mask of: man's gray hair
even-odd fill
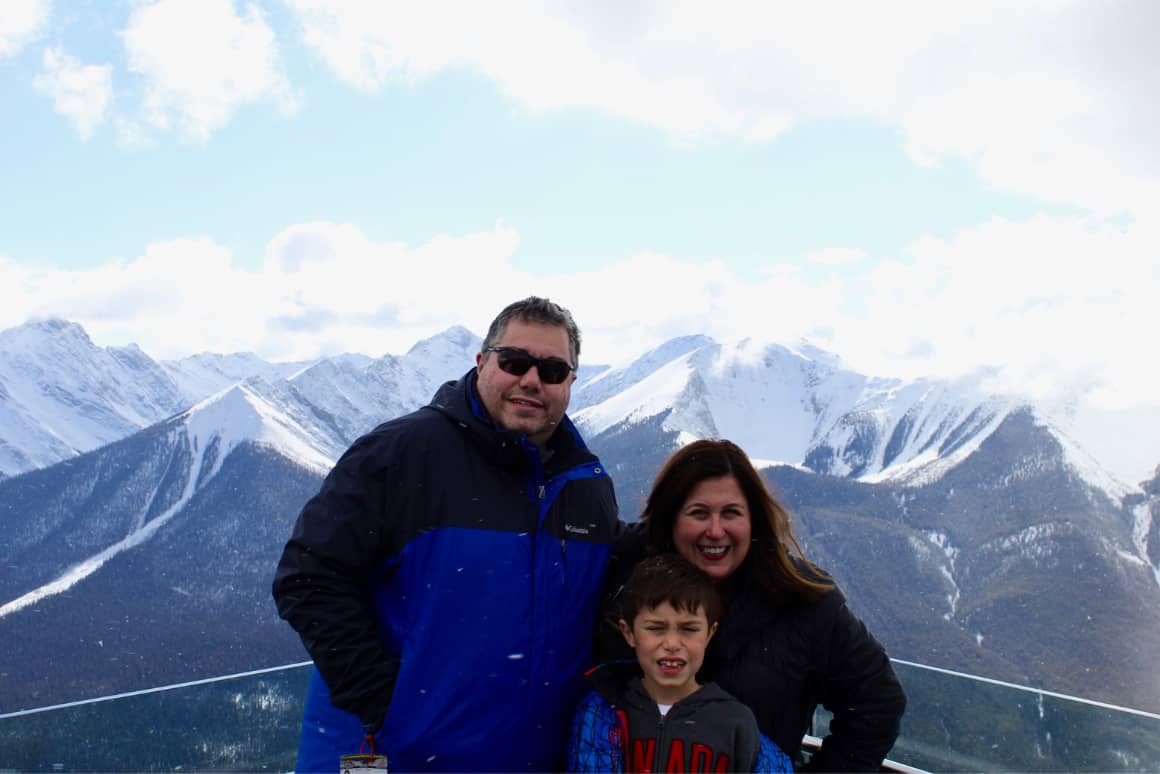
[[[488,348],[496,345],[511,320],[518,319],[524,322],[551,325],[563,327],[568,334],[572,368],[578,368],[581,338],[580,332],[569,311],[563,307],[545,298],[530,296],[508,306],[493,320],[483,341],[481,349],[486,358]]]

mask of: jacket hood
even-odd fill
[[[477,370],[473,367],[457,380],[447,382],[442,385],[426,408],[437,411],[458,424],[478,442],[488,448],[490,453],[513,464],[526,464],[529,455],[538,460],[539,456],[536,446],[523,435],[497,426],[488,414],[479,397],[477,386]],[[591,457],[579,432],[566,414],[548,441],[548,447],[552,452],[552,468],[568,467]]]
[[[643,672],[636,660],[625,660],[598,665],[584,674],[590,686],[613,707],[630,708],[652,712],[656,712],[656,703],[647,693],[642,684]],[[733,701],[732,697],[713,682],[702,684],[695,692],[676,703],[670,713],[678,712],[678,707],[683,711],[693,711],[711,703]]]

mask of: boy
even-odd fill
[[[677,554],[665,554],[645,559],[633,571],[622,593],[624,618],[619,621],[621,632],[636,655],[637,662],[618,662],[595,667],[586,676],[593,688],[581,701],[574,719],[568,750],[568,770],[579,772],[703,772],[764,771],[793,772],[791,761],[775,744],[761,736],[751,710],[711,682],[701,686],[695,679],[721,614],[722,603],[712,580]]]

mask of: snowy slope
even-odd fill
[[[259,377],[253,377],[203,401],[176,418],[178,422],[184,423],[191,448],[198,453],[214,448],[214,455],[206,474],[212,475],[231,451],[243,442],[252,442],[270,447],[307,468],[324,474],[345,447],[343,439],[327,432],[318,422],[314,413],[281,385],[272,385]]]
[[[905,381],[870,377],[845,368],[837,358],[804,342],[796,345],[759,345],[747,340],[725,346],[705,337],[684,337],[652,351],[625,367],[611,369],[579,390],[573,417],[589,437],[623,426],[631,426],[667,412],[661,428],[677,433],[681,442],[704,437],[724,437],[736,441],[753,459],[806,467],[817,472],[868,482],[894,482],[915,486],[935,481],[973,454],[1011,413],[1027,405],[1014,398],[988,394],[982,387],[986,373],[949,382],[926,380]],[[1078,476],[1116,500],[1134,490],[1104,470],[1054,423],[1043,417],[1040,421],[1057,437]]]
[[[102,445],[166,418],[187,405],[177,384],[154,362],[137,347],[101,348],[94,345],[80,326],[60,320],[43,320],[0,332],[0,440],[0,473],[8,475],[43,466]]]
[[[479,353],[482,339],[461,326],[454,326],[439,334],[420,341],[413,346],[402,359],[404,367],[414,372],[417,379],[415,386],[419,392],[411,395],[412,399],[425,403],[430,400],[435,389],[443,382],[460,377],[475,364],[475,356]]]
[[[573,415],[613,473],[626,518],[673,442],[708,436],[732,437],[757,460],[794,464],[769,471],[773,484],[789,498],[810,556],[838,574],[852,604],[903,653],[933,658],[985,659],[1003,679],[1060,679],[1051,669],[1056,629],[1071,631],[1066,658],[1116,666],[1073,686],[1080,691],[1124,676],[1109,693],[1152,673],[1160,563],[1160,474],[1141,492],[1132,492],[1103,471],[1062,423],[1017,400],[987,394],[980,377],[952,382],[883,380],[854,372],[828,353],[806,345],[721,344],[701,336],[673,340],[623,368],[596,369],[574,387]],[[0,672],[21,676],[24,706],[42,701],[52,663],[83,663],[85,646],[66,643],[50,620],[77,621],[86,638],[120,641],[120,680],[135,680],[143,665],[170,661],[177,681],[189,658],[170,643],[196,640],[218,623],[229,632],[259,620],[247,637],[258,659],[285,628],[268,605],[269,566],[318,480],[356,435],[427,402],[440,383],[460,376],[472,365],[480,340],[463,329],[450,329],[400,356],[327,358],[282,376],[250,376],[145,429],[64,462],[0,482],[0,639],[7,643]],[[258,361],[224,355],[206,376],[228,380]],[[100,682],[111,666],[97,662],[86,679],[104,693],[140,687],[130,682]],[[232,658],[233,650],[214,646],[200,651]],[[1,413],[18,403],[0,399]],[[129,363],[133,350],[115,351]]]
[[[121,439],[253,377],[269,385],[285,383],[294,399],[314,408],[320,432],[351,440],[387,419],[426,404],[441,382],[459,377],[472,365],[481,340],[460,326],[417,343],[405,356],[387,355],[377,360],[361,354],[344,354],[318,361],[270,363],[251,353],[218,354],[206,353],[158,364],[136,347],[98,348],[78,324],[49,319],[0,332],[0,478],[43,467]]]
[[[229,354],[202,353],[179,360],[161,361],[160,366],[180,388],[187,406],[255,375],[269,382],[279,381],[299,372],[317,361],[270,363],[252,353],[235,353]],[[363,356],[350,356],[365,365],[371,358]]]
[[[164,436],[163,442],[149,447],[156,460],[137,459],[135,465],[157,471],[156,479],[150,482],[153,494],[144,499],[132,513],[120,513],[123,527],[113,540],[84,556],[74,556],[68,567],[51,580],[10,600],[0,600],[0,618],[72,587],[95,572],[116,555],[147,542],[191,501],[197,492],[213,480],[232,451],[246,442],[266,447],[318,475],[324,475],[346,444],[318,424],[314,413],[280,385],[272,385],[257,377],[218,393],[159,426],[153,431]],[[157,507],[159,500],[165,500],[164,508]]]
[[[322,477],[355,436],[382,422],[427,403],[440,383],[463,374],[480,341],[464,329],[453,329],[423,341],[401,358],[389,356],[360,367],[359,358],[339,357],[313,365],[289,380],[271,383],[258,375],[220,391],[153,429],[166,437],[163,443],[151,445],[152,454],[166,459],[151,461],[137,459],[136,467],[157,470],[157,478],[151,485],[157,494],[171,489],[164,511],[155,507],[158,495],[148,497],[133,514],[122,514],[125,525],[116,538],[84,555],[73,557],[65,570],[52,579],[10,600],[0,600],[0,618],[73,587],[120,553],[148,541],[167,521],[182,511],[199,490],[211,483],[232,451],[245,443],[261,446]]]
[[[439,385],[446,381],[458,378],[470,368],[481,340],[463,328],[455,327],[419,342],[404,356],[387,355],[364,365],[347,357],[326,359],[289,378],[289,389],[304,402],[314,408],[319,417],[348,443],[386,420],[412,411],[429,402]]]
[[[654,372],[671,362],[705,347],[714,345],[713,340],[705,336],[686,336],[674,339],[640,356],[625,367],[604,369],[594,377],[577,383],[574,387],[570,411],[574,416],[586,407],[599,404],[634,387],[652,376]],[[598,419],[593,425],[599,424]]]
[[[949,382],[874,378],[846,368],[838,358],[807,343],[763,345],[747,340],[723,345],[705,336],[684,336],[668,342],[622,367],[589,369],[574,388],[570,413],[589,437],[664,415],[662,427],[684,442],[699,437],[729,437],[756,459],[800,466],[819,472],[869,482],[897,482],[915,486],[937,479],[971,455],[1023,401],[987,393],[984,374]],[[473,363],[481,339],[459,326],[417,343],[407,354],[372,359],[359,355],[343,355],[314,362],[271,364],[252,354],[203,354],[158,365],[135,347],[98,349],[76,324],[51,320],[0,332],[0,476],[42,467],[125,436],[254,376],[268,385],[284,384],[288,398],[314,415],[303,427],[314,428],[322,448],[340,439],[348,443],[381,422],[425,404],[441,382],[461,376]],[[1077,474],[1116,500],[1136,490],[1107,472],[1075,438],[1075,430],[1057,412],[1037,411],[1036,416],[1058,439]]]
[[[975,381],[969,379],[952,383],[923,380],[907,383],[892,381],[868,382],[854,406],[820,434],[820,440],[811,451],[815,461],[822,461],[829,454],[832,461],[828,471],[837,475],[850,475],[869,482],[894,481],[915,485],[934,480],[969,457],[1018,403],[987,395],[975,388]]]

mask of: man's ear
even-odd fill
[[[481,367],[483,360],[483,353],[477,353],[475,360],[477,369]]]
[[[618,620],[618,626],[629,647],[635,648],[635,640],[631,628],[623,618]]]
[[[710,641],[715,634],[718,628],[718,623],[714,622],[709,628],[708,632],[708,636],[706,642]]]

